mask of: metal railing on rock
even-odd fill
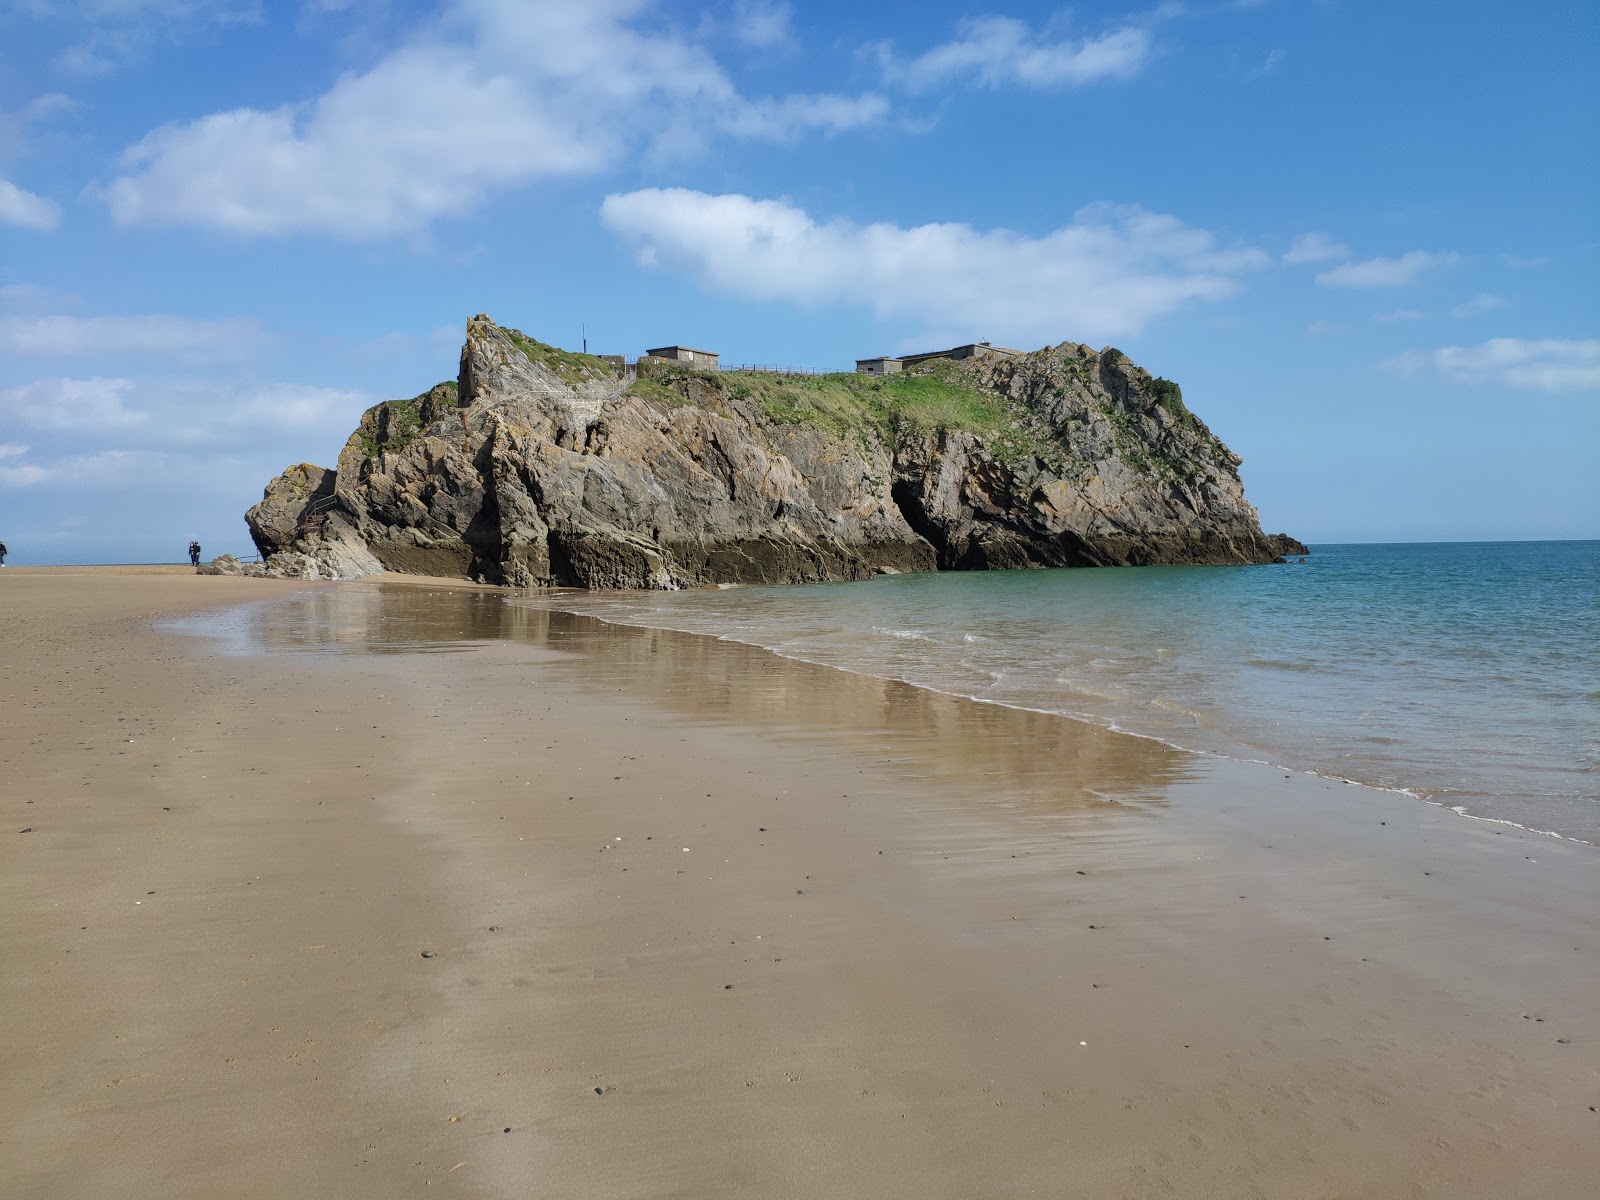
[[[792,376],[819,376],[842,373],[838,371],[810,367],[768,364],[739,364],[737,365],[723,365],[718,368],[723,372],[748,372]]]
[[[320,532],[326,524],[332,510],[339,502],[335,495],[330,494],[312,501],[300,514],[297,525],[297,533]]]

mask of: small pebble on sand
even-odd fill
[[[424,950],[420,953],[422,958],[429,959],[435,957],[435,952],[428,950]]]

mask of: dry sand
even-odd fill
[[[414,582],[307,585],[162,573],[4,568],[0,573],[0,765],[7,827],[0,830],[4,1040],[0,1049],[0,1194],[9,1197],[1396,1197],[1590,1197],[1600,1176],[1600,951],[1595,848],[1466,821],[1401,796],[1172,752],[1156,744],[780,660],[756,650],[510,607],[503,594]],[[151,623],[195,609],[269,600],[240,610],[234,631],[279,650],[255,658]]]

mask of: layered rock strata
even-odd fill
[[[268,573],[349,578],[385,569],[522,586],[644,588],[853,579],[887,571],[1177,563],[1258,563],[1306,549],[1284,535],[1265,535],[1238,479],[1239,459],[1186,408],[1176,385],[1153,377],[1117,351],[1066,343],[1019,357],[930,362],[905,375],[789,377],[759,372],[706,372],[649,360],[636,370],[546,346],[480,315],[469,322],[457,382],[369,409],[330,472],[303,463],[274,480],[246,518]]]

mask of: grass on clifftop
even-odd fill
[[[933,432],[951,430],[971,432],[998,449],[1043,455],[1046,449],[1025,425],[1022,411],[1005,398],[949,378],[948,364],[934,364],[927,372],[880,377],[854,373],[838,373],[814,376],[777,374],[757,371],[727,371],[716,375],[697,373],[728,396],[754,404],[771,422],[818,427],[840,437],[872,436],[888,444],[898,432]],[[687,402],[672,385],[675,378],[691,373],[668,369],[655,378],[640,379],[629,390],[668,406]]]
[[[593,355],[568,351],[530,339],[519,330],[504,328],[503,332],[531,363],[548,370],[570,385],[601,379],[616,379],[616,372],[612,365]]]

